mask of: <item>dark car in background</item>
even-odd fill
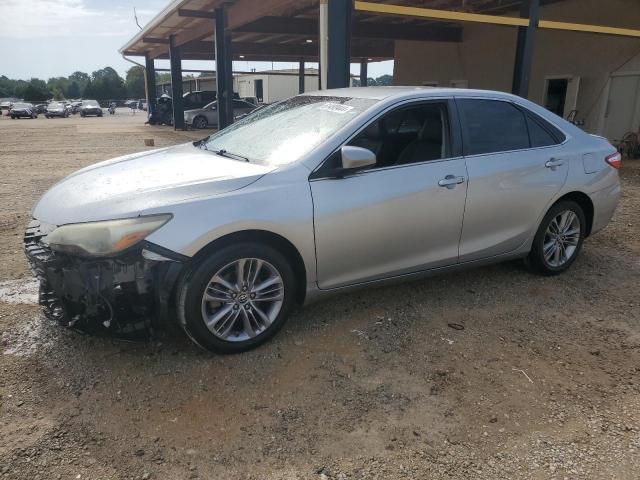
[[[188,92],[183,95],[183,104],[184,110],[200,109],[209,104],[217,99],[217,91],[194,91],[192,92]]]
[[[52,102],[48,104],[47,109],[45,116],[46,118],[61,117],[65,118],[69,116],[69,112],[66,106],[63,102],[59,102],[55,101],[57,102]]]
[[[23,118],[37,118],[37,113],[35,108],[33,104],[29,103],[20,102],[16,102],[11,106],[10,115],[12,119]]]
[[[99,104],[96,100],[83,100],[79,108],[80,114],[83,118],[90,115],[94,115],[102,118],[103,114],[102,109]]]
[[[34,106],[36,113],[41,114],[47,113],[46,112],[47,108],[47,104],[37,104]]]

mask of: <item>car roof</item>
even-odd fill
[[[515,96],[502,92],[486,90],[430,87],[418,86],[372,86],[370,87],[357,87],[323,90],[306,93],[303,95],[316,96],[333,96],[342,97],[363,98],[377,100],[384,100],[392,98],[422,98],[448,96],[484,96],[513,99]]]

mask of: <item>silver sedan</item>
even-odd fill
[[[218,124],[217,101],[214,101],[200,109],[185,110],[184,114],[185,124],[194,128],[200,129],[209,128],[217,128]],[[256,109],[256,106],[245,101],[234,99],[233,102],[233,114],[234,118],[243,116],[251,112]]]
[[[519,258],[540,275],[557,275],[568,269],[578,256],[584,240],[607,225],[621,196],[617,170],[622,157],[605,139],[587,133],[529,101],[508,94],[486,91],[418,88],[381,87],[332,90],[298,96],[267,107],[201,141],[109,160],[83,169],[51,188],[36,205],[25,239],[26,253],[40,281],[44,311],[64,325],[87,331],[109,332],[122,336],[142,335],[175,318],[197,345],[220,352],[240,352],[261,344],[281,328],[294,305],[352,289]]]

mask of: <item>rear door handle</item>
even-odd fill
[[[461,176],[448,175],[443,179],[441,179],[438,183],[439,186],[448,188],[449,189],[454,189],[457,184],[461,184],[465,181],[465,177]]]
[[[545,163],[545,167],[554,170],[559,167],[565,164],[563,160],[555,159],[551,159]]]

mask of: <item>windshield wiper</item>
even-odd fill
[[[242,160],[248,162],[249,162],[249,158],[240,155],[229,152],[225,149],[221,149],[216,151],[211,151],[214,153],[220,156],[221,156],[238,160]]]

